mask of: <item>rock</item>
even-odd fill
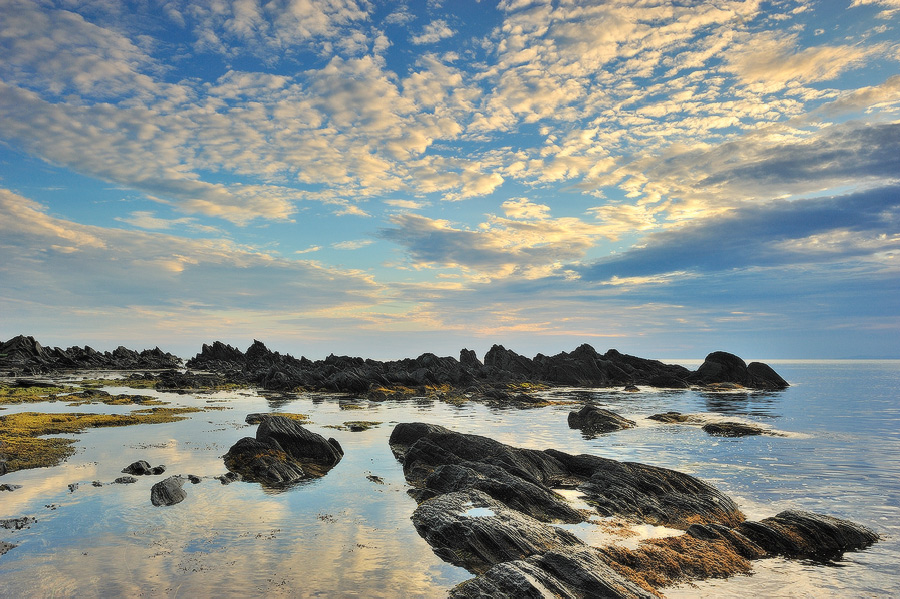
[[[0,555],[3,555],[9,551],[17,546],[17,545],[9,543],[5,541],[0,541]]]
[[[75,482],[77,483],[72,483],[68,484],[68,489],[70,493],[74,493],[79,487],[79,483]]]
[[[494,564],[519,559],[559,548],[584,545],[579,539],[569,532],[538,521],[509,507],[478,490],[468,490],[443,494],[424,502],[417,507],[411,518],[419,534],[434,548],[436,553],[446,561],[474,572],[484,572]]]
[[[591,405],[585,405],[577,412],[570,412],[568,416],[568,424],[571,429],[580,429],[585,435],[590,436],[635,427],[635,422],[624,418],[610,411]]]
[[[104,484],[100,481],[96,480],[91,483],[93,487],[102,487],[103,485]]]
[[[451,590],[450,598],[525,597],[655,597],[655,588],[687,580],[751,573],[751,560],[773,555],[829,560],[848,550],[864,548],[879,539],[876,533],[852,522],[805,512],[785,512],[759,522],[747,522],[731,499],[703,481],[679,472],[637,463],[619,462],[591,455],[572,455],[550,449],[543,451],[518,449],[481,436],[456,433],[440,426],[423,423],[397,424],[389,441],[419,504],[411,517],[416,529],[442,559],[479,575]],[[685,535],[647,540],[634,550],[614,545],[590,548],[568,531],[548,524],[555,521],[582,522],[587,517],[552,492],[552,485],[577,486],[584,500],[602,516],[615,516],[649,524],[664,524],[687,530]]]
[[[228,472],[223,475],[216,477],[216,479],[220,480],[221,484],[225,485],[243,480],[240,474],[233,472]]]
[[[132,476],[125,476],[114,479],[114,484],[132,484],[137,482],[136,478]]]
[[[307,478],[323,476],[342,459],[343,451],[336,439],[327,439],[306,429],[297,421],[281,416],[273,415],[262,419],[258,427],[255,439],[247,437],[238,441],[225,456],[225,465],[230,471],[239,473],[244,479],[272,486],[278,486],[295,482]]]
[[[18,489],[22,488],[22,486],[21,485],[9,484],[0,484],[0,492],[6,491],[8,492],[12,492]]]
[[[36,521],[35,518],[29,517],[19,517],[17,518],[4,519],[0,520],[0,528],[11,530],[20,530],[31,527],[29,526]]]
[[[143,460],[139,460],[122,469],[121,472],[127,474],[140,476],[147,475],[158,475],[164,473],[166,468],[163,464],[156,467],[151,467],[149,463]]]
[[[766,434],[770,431],[761,427],[737,422],[715,422],[704,425],[702,429],[709,434],[714,436],[731,437],[753,436]]]
[[[201,478],[195,475],[189,474],[187,477],[188,481],[193,484],[198,484],[201,482]]]
[[[879,535],[869,528],[846,520],[804,511],[789,510],[758,522],[744,522],[736,529],[772,555],[781,555],[794,558],[808,558],[820,560],[829,560],[838,558],[846,551],[864,549],[879,540]]]
[[[182,487],[186,478],[176,475],[167,478],[153,485],[151,489],[151,503],[155,506],[169,506],[177,504],[183,501],[187,496]]]
[[[718,351],[708,354],[704,362],[690,378],[691,382],[704,385],[710,385],[726,383],[737,384],[747,388],[760,389],[770,389],[774,390],[787,388],[789,384],[767,365],[757,362],[748,367],[741,358],[726,352]]]
[[[89,347],[71,347],[64,350],[60,348],[45,348],[32,337],[20,335],[0,345],[0,368],[9,369],[16,373],[34,373],[73,369],[99,369],[116,370],[176,368],[181,366],[181,360],[172,354],[163,352],[158,348],[138,352],[121,347],[111,352],[98,352]]]
[[[677,412],[668,412],[649,416],[648,419],[649,419],[664,423],[686,423],[695,421],[695,417]]]

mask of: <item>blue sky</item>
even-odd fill
[[[216,338],[245,349],[256,337],[276,350],[317,358],[332,353],[395,358],[504,345],[527,355],[570,350],[583,342],[649,357],[695,359],[720,348],[750,358],[900,357],[900,0],[657,1],[473,0],[400,2],[380,0],[0,0],[0,339],[28,333],[51,345],[159,347],[188,357]]]

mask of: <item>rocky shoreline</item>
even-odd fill
[[[426,353],[416,358],[388,361],[331,355],[323,360],[314,361],[272,351],[257,340],[245,352],[219,341],[203,345],[200,353],[184,363],[178,358],[157,348],[139,352],[121,347],[112,352],[97,352],[89,347],[45,348],[33,338],[20,335],[0,345],[0,372],[12,377],[45,374],[74,369],[163,370],[157,387],[161,389],[192,389],[231,385],[255,386],[270,391],[325,391],[360,394],[384,398],[421,393],[423,389],[446,394],[458,394],[502,401],[520,399],[528,401],[527,391],[534,385],[599,388],[622,387],[633,391],[639,386],[684,389],[702,387],[718,390],[740,388],[754,390],[780,390],[789,384],[769,366],[759,362],[746,363],[739,357],[723,351],[711,352],[696,372],[680,366],[623,354],[612,348],[602,355],[586,343],[571,351],[549,356],[541,354],[529,358],[495,344],[480,361],[474,351],[463,348],[458,359]]]
[[[593,455],[573,455],[554,449],[520,449],[483,436],[455,432],[442,426],[420,422],[396,424],[388,440],[417,506],[410,518],[416,530],[442,560],[464,568],[476,576],[449,591],[450,598],[501,597],[592,597],[661,598],[661,588],[682,582],[751,572],[752,560],[773,556],[824,561],[838,559],[846,551],[865,549],[880,538],[874,531],[849,521],[798,510],[786,511],[760,521],[747,521],[734,500],[708,483],[681,472],[634,462],[621,462]],[[161,350],[97,352],[89,348],[45,349],[33,338],[20,336],[0,345],[0,372],[16,376],[50,375],[75,369],[159,370],[140,375],[140,383],[162,390],[209,390],[234,385],[284,393],[308,391],[338,392],[377,401],[421,395],[503,402],[524,407],[539,405],[539,391],[553,386],[636,389],[641,386],[683,389],[774,391],[789,384],[765,363],[746,364],[735,355],[713,351],[696,371],[610,351],[600,354],[586,344],[573,351],[530,359],[495,344],[481,362],[471,350],[462,349],[459,359],[425,354],[414,359],[384,362],[334,355],[318,362],[273,352],[258,340],[245,352],[216,341],[185,363]],[[222,458],[225,475],[175,474],[153,484],[149,500],[153,506],[175,506],[189,498],[183,484],[217,478],[222,484],[243,481],[267,488],[286,488],[306,479],[323,477],[345,457],[341,444],[304,428],[304,415],[249,414],[245,422],[258,425],[255,436],[238,439]],[[607,526],[611,525],[665,526],[678,534],[643,541],[637,548],[587,543],[564,525]],[[569,413],[567,424],[589,438],[633,427],[637,423],[589,403]],[[769,434],[737,421],[704,425],[708,434],[726,436]],[[88,389],[64,397],[108,403],[148,403],[150,399],[137,396],[109,397],[108,393]],[[162,475],[166,468],[139,461],[123,469],[115,484],[135,483],[135,476]],[[32,384],[19,400],[29,401],[55,391],[37,379],[18,380],[9,391]],[[649,418],[670,424],[701,424],[692,416],[669,411]],[[7,471],[8,443],[0,448],[0,477]],[[16,546],[0,541],[0,555]],[[577,503],[563,493],[577,493]]]

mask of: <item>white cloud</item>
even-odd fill
[[[456,31],[449,27],[448,23],[442,19],[437,19],[426,25],[421,34],[410,37],[411,44],[417,45],[432,44],[444,39],[452,37],[456,34]]]
[[[349,240],[346,241],[335,243],[330,246],[334,249],[343,250],[355,250],[363,248],[374,243],[374,240]]]

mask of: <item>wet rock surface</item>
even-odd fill
[[[186,492],[182,488],[187,479],[179,475],[175,475],[167,478],[153,485],[151,489],[151,503],[155,506],[169,506],[177,504],[183,501],[187,496]]]
[[[327,439],[306,429],[297,421],[281,416],[271,416],[261,420],[255,438],[245,437],[231,447],[225,457],[225,464],[229,471],[240,475],[242,479],[270,486],[279,486],[297,482],[304,479],[323,476],[341,460],[344,451],[334,438]]]
[[[568,424],[570,428],[581,430],[583,434],[589,437],[605,433],[631,428],[635,426],[635,422],[627,419],[613,412],[591,405],[585,405],[578,411],[570,412],[568,416]]]
[[[748,522],[731,499],[707,483],[686,474],[643,464],[614,461],[591,455],[571,455],[555,450],[539,451],[512,447],[482,436],[457,433],[440,426],[423,423],[403,423],[396,426],[389,441],[419,504],[412,516],[413,525],[440,558],[478,575],[453,589],[449,597],[659,597],[659,588],[679,582],[751,572],[751,560],[775,554],[793,558],[836,559],[846,551],[862,549],[877,541],[878,535],[862,525],[832,517],[797,511],[784,512],[760,522]],[[661,524],[687,531],[682,535],[645,541],[635,550],[613,545],[593,547],[553,523],[587,521],[592,515],[569,505],[553,488],[576,488],[598,515],[622,518],[636,523]]]

